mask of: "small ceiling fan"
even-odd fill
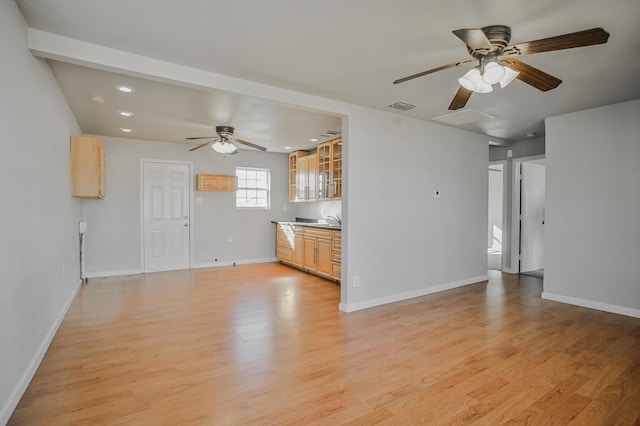
[[[236,144],[240,144],[248,146],[261,151],[266,151],[266,148],[256,144],[235,138],[233,135],[234,131],[234,127],[228,126],[216,126],[216,136],[194,137],[189,137],[185,139],[190,140],[209,139],[207,142],[192,148],[188,151],[194,151],[207,145],[211,145],[212,149],[220,154],[229,155],[233,155],[238,154],[238,148]]]
[[[499,83],[502,88],[509,84],[515,78],[542,91],[547,91],[555,88],[563,81],[557,78],[512,57],[600,44],[606,43],[610,34],[601,28],[596,28],[517,44],[509,45],[511,34],[510,27],[502,25],[493,25],[488,27],[456,30],[452,32],[465,43],[471,58],[425,71],[396,80],[392,83],[397,84],[419,77],[479,60],[479,65],[472,69],[459,79],[461,85],[448,108],[450,110],[456,110],[465,106],[472,93],[487,93],[492,91],[492,85]]]

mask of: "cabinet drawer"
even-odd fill
[[[332,277],[336,278],[337,279],[341,279],[341,265],[339,264],[333,263],[332,266]]]
[[[337,263],[341,263],[341,252],[339,251],[332,251],[332,262]]]
[[[293,254],[293,250],[290,248],[281,246],[277,246],[277,258],[282,261],[288,262],[292,263],[294,258]]]
[[[332,239],[331,238],[331,232],[333,231],[322,229],[306,227],[304,231],[304,235],[307,236],[314,236],[320,238]]]
[[[341,251],[341,241],[332,240],[332,250]]]
[[[332,239],[336,240],[341,241],[341,231],[332,231]]]

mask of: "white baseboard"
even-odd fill
[[[8,401],[4,404],[0,410],[0,425],[4,425],[8,422],[11,415],[14,411],[41,363],[57,331],[81,286],[81,281],[79,280],[64,305],[63,308],[45,336],[24,373],[22,375]]]
[[[380,298],[373,299],[361,302],[349,304],[340,303],[338,308],[342,311],[347,313],[391,303],[431,294],[456,288],[479,282],[488,280],[488,275],[485,274],[480,276],[472,277],[462,280],[408,292],[391,295]]]
[[[566,296],[548,292],[542,292],[541,298],[544,299],[569,304],[588,308],[613,313],[638,318],[640,318],[640,310],[621,306],[608,304],[594,301]]]
[[[86,278],[99,278],[116,276],[135,275],[143,273],[141,269],[131,269],[129,270],[120,270],[96,272],[88,272],[85,274]]]
[[[272,258],[266,258],[248,259],[232,261],[214,262],[199,263],[191,265],[191,267],[186,269],[193,269],[217,267],[247,264],[276,262],[280,261],[274,257]],[[85,274],[87,278],[99,278],[117,276],[135,275],[145,273],[140,269],[130,269],[128,270],[116,270],[110,271],[88,272]],[[151,271],[154,272],[163,272],[160,270],[158,271]]]
[[[264,258],[250,259],[231,261],[208,262],[191,265],[193,269],[206,268],[218,267],[231,266],[245,264],[267,263],[280,261],[275,257],[272,258]]]

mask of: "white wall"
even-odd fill
[[[488,210],[487,189],[488,145],[486,137],[422,121],[404,118],[394,114],[358,108],[349,116],[346,184],[347,275],[343,272],[342,308],[348,311],[428,293],[480,280],[487,277],[486,234]],[[433,199],[433,190],[441,191],[441,199]],[[353,287],[354,276],[360,276],[360,286]]]
[[[235,193],[194,191],[193,196],[202,198],[202,204],[194,203],[191,223],[193,234],[193,262],[195,267],[275,259],[275,227],[271,220],[293,220],[296,215],[296,204],[288,202],[288,155],[242,150],[235,156],[221,156],[206,148],[189,152],[191,145],[101,137],[107,160],[107,196],[101,200],[86,200],[83,207],[84,218],[88,223],[88,232],[86,238],[86,270],[89,277],[141,272],[140,185],[140,159],[192,161],[194,177],[198,173],[235,175],[235,166],[267,168],[271,169],[271,210],[239,210],[235,208]],[[227,242],[228,235],[232,235],[232,243]],[[213,257],[218,257],[218,263],[213,263]]]
[[[2,199],[0,218],[5,227],[0,243],[1,280],[0,287],[0,425],[6,422],[29,382],[79,285],[77,222],[81,214],[81,202],[70,195],[69,136],[80,130],[66,103],[46,62],[33,57],[27,47],[27,29],[21,14],[13,1],[0,1],[0,49],[2,53],[0,101],[0,192]]]
[[[584,306],[640,317],[640,179],[640,99],[623,103],[572,113],[546,119],[546,248],[544,291],[543,297]]]

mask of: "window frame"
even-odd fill
[[[238,187],[237,187],[235,200],[236,209],[271,210],[271,170],[267,168],[252,167],[236,166],[236,175],[238,182]],[[266,206],[262,205],[239,205],[238,200],[243,199],[246,203],[250,198],[245,195],[243,198],[239,195],[241,190],[258,191],[262,191],[266,192]],[[253,171],[260,173],[266,173],[266,189],[257,185],[259,179],[255,178],[256,186],[241,186],[241,176],[239,176],[239,172],[245,172],[244,182],[248,181],[246,174],[247,172],[251,172]],[[261,198],[255,197],[256,201]]]

